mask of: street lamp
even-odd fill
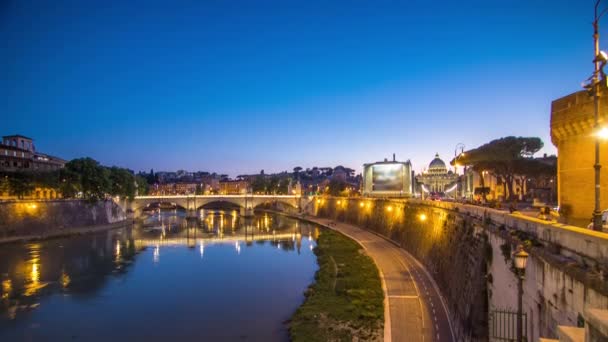
[[[608,59],[608,55],[599,49],[599,19],[606,13],[608,9],[604,9],[601,13],[598,14],[598,8],[601,0],[597,0],[595,4],[593,25],[594,31],[593,37],[594,41],[594,58],[593,62],[595,67],[590,86],[593,87],[594,107],[594,129],[598,134],[595,135],[595,162],[594,166],[595,178],[595,203],[593,215],[593,229],[597,231],[602,231],[602,216],[600,204],[600,139],[602,135],[608,135],[605,131],[605,128],[600,130],[599,121],[599,107],[600,83],[605,82],[606,78],[603,69]],[[600,81],[600,74],[602,78]]]
[[[523,333],[522,335],[523,327],[523,315],[522,311],[523,293],[523,281],[525,277],[525,273],[527,261],[529,254],[525,252],[522,245],[518,245],[518,251],[514,255],[513,263],[515,268],[517,272],[518,280],[518,298],[517,321],[517,342],[523,342]]]
[[[455,148],[454,160],[454,164],[455,174],[458,175],[457,169],[458,165],[458,158],[463,155],[464,155],[464,151],[465,147],[464,143],[458,143]],[[465,185],[462,189],[463,196],[466,196],[466,193],[464,187],[466,187],[466,178],[465,179]],[[466,177],[466,170],[466,165],[464,165],[464,177]],[[456,189],[455,196],[456,197],[458,193],[458,189]],[[460,184],[461,184],[460,180],[460,176],[458,182]],[[460,154],[458,154],[458,150],[460,150]]]

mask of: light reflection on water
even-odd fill
[[[272,214],[260,214],[251,219],[242,219],[235,210],[204,210],[197,220],[187,220],[181,211],[155,212],[145,221],[135,227],[94,234],[27,244],[4,245],[0,252],[0,340],[61,339],[77,338],[96,340],[154,337],[178,337],[183,340],[229,340],[234,339],[285,340],[287,335],[284,323],[303,300],[302,292],[312,280],[316,266],[313,249],[318,230],[315,226]]]

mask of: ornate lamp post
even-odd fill
[[[595,141],[595,162],[594,166],[595,178],[595,203],[593,215],[593,229],[597,231],[602,231],[602,216],[600,204],[600,172],[601,168],[600,161],[600,141],[604,129],[600,129],[599,121],[600,111],[599,105],[600,87],[600,82],[605,82],[606,78],[604,73],[603,68],[608,60],[608,55],[599,49],[599,19],[606,13],[608,9],[604,9],[601,13],[598,14],[598,8],[601,0],[597,0],[595,4],[593,25],[594,31],[593,37],[594,41],[594,58],[593,62],[595,67],[590,86],[592,87],[594,100],[594,121]],[[601,74],[602,79],[599,78]]]
[[[458,165],[458,158],[465,153],[464,152],[465,147],[464,143],[458,143],[455,148],[454,161],[454,170],[456,175],[458,175],[457,169]],[[461,185],[462,189],[462,192],[463,196],[466,196],[465,188],[463,187],[466,187],[466,178],[465,180],[465,186]],[[466,177],[466,164],[464,167],[464,176]],[[458,193],[458,189],[457,187],[455,194],[456,192],[455,199],[456,199]],[[461,184],[460,177],[459,178],[458,183]],[[458,153],[458,150],[460,150],[460,153]]]
[[[519,245],[518,250],[514,255],[513,263],[515,268],[517,272],[518,280],[518,297],[517,320],[517,342],[523,342],[523,314],[522,310],[523,294],[523,281],[525,278],[525,273],[527,261],[529,254],[524,251],[523,246]]]

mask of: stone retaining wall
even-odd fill
[[[493,330],[493,311],[515,311],[517,300],[517,279],[512,268],[512,253],[518,244],[524,244],[530,254],[524,284],[523,306],[528,318],[528,341],[536,341],[540,337],[557,337],[559,324],[574,326],[582,324],[585,311],[591,309],[608,309],[608,284],[606,280],[608,248],[608,234],[541,220],[492,209],[455,203],[412,200],[390,200],[359,198],[317,198],[313,214],[348,222],[381,234],[396,242],[420,260],[433,275],[448,303],[458,340],[493,340],[496,334],[505,334]]]
[[[96,226],[112,226],[126,219],[124,211],[112,201],[102,201],[92,204],[78,200],[56,200],[52,201],[20,201],[0,202],[0,240],[13,240],[19,237],[42,237],[56,235],[59,230],[65,232],[73,228],[88,228]]]

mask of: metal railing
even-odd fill
[[[517,312],[508,310],[493,310],[489,314],[490,341],[517,341]],[[528,341],[527,329],[528,325],[527,320],[527,314],[523,312],[522,317],[523,322],[522,327],[522,336],[524,341]]]

